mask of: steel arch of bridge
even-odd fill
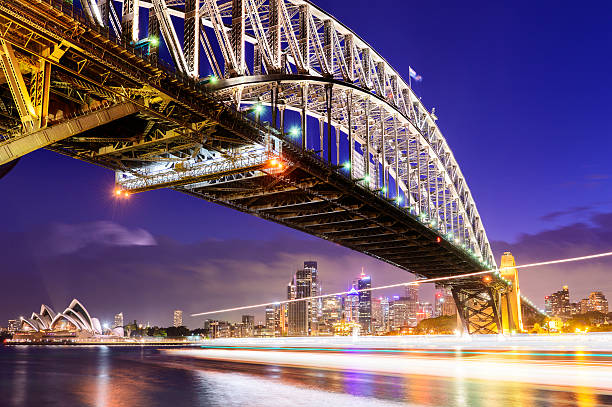
[[[208,0],[164,1],[123,0],[121,27],[113,23],[115,10],[109,0],[100,3],[101,21],[133,41],[148,39],[151,54],[159,53],[159,39],[163,39],[177,70],[195,77],[212,72],[214,84],[209,84],[228,103],[242,110],[257,103],[272,107],[272,125],[283,130],[285,109],[299,113],[302,143],[306,147],[312,132],[308,132],[309,117],[319,121],[319,152],[332,164],[341,165],[340,140],[348,140],[351,175],[354,179],[368,178],[367,187],[383,190],[384,197],[401,200],[401,204],[468,249],[492,267],[496,264],[473,197],[450,148],[435,122],[435,115],[427,110],[410,86],[383,57],[352,31],[329,14],[307,1],[299,0],[234,0],[223,2]],[[148,9],[147,35],[143,35],[138,14]],[[184,35],[181,43],[178,33],[182,29]]]
[[[340,23],[307,2],[255,1],[219,3],[208,0],[191,0],[185,5],[158,0],[148,3],[131,0],[120,9],[113,2],[87,2],[83,8],[88,18],[60,0],[6,0],[0,4],[0,62],[10,83],[0,88],[0,102],[6,99],[8,85],[17,109],[0,115],[0,126],[9,132],[0,135],[0,165],[42,147],[115,170],[118,185],[131,192],[167,187],[284,224],[378,258],[423,276],[466,273],[495,265],[482,223],[459,167],[435,123],[435,116],[426,110],[412,90],[378,54]],[[499,323],[501,300],[512,288],[497,274],[490,283],[468,278],[450,283],[465,326],[472,333],[492,332]],[[85,107],[65,117],[49,116],[49,88],[54,101]],[[174,68],[164,67],[159,55],[161,38],[174,62]],[[297,122],[297,135],[285,128],[292,121]],[[146,15],[148,33],[139,27]],[[272,160],[279,160],[282,167],[270,168]],[[200,78],[209,69],[217,75]],[[258,106],[266,106],[266,113],[258,113]],[[24,83],[29,80],[32,86],[29,92]],[[272,125],[260,123],[268,118]]]

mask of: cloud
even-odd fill
[[[155,238],[147,231],[143,229],[129,229],[116,223],[108,221],[99,221],[72,225],[64,224],[54,224],[48,227],[44,234],[43,241],[45,247],[53,254],[66,254],[73,253],[89,245],[122,246],[152,246],[156,245]]]
[[[576,206],[566,210],[558,211],[551,212],[540,217],[540,220],[551,222],[557,220],[562,217],[568,215],[574,215],[578,212],[583,212],[591,210],[594,207],[590,206]]]
[[[579,222],[568,225],[546,230],[533,234],[523,234],[515,242],[491,241],[495,256],[499,260],[503,251],[511,251],[515,257],[517,264],[525,264],[542,261],[574,257],[612,251],[612,213],[596,213],[590,217],[588,222]],[[612,295],[612,258],[603,258],[602,259],[520,270],[520,277],[521,290],[537,303],[542,304],[544,295],[554,292],[566,284],[570,286],[572,301],[577,301],[587,295],[590,291],[603,290],[608,296]]]
[[[136,320],[166,326],[170,324],[173,309],[182,309],[187,314],[242,305],[277,301],[286,297],[286,286],[295,270],[306,260],[317,260],[324,293],[345,290],[363,268],[371,275],[374,286],[413,280],[411,274],[333,243],[294,232],[258,240],[214,239],[186,243],[164,236],[154,236],[148,231],[104,221],[72,225],[56,224],[13,235],[0,235],[0,247],[11,248],[3,252],[2,285],[9,288],[0,297],[0,320],[34,312],[42,302],[61,310],[73,297],[82,300],[89,310],[103,321],[111,321],[114,313],[123,312],[127,320]],[[612,213],[597,213],[587,221],[550,229],[538,233],[521,235],[515,242],[494,241],[492,245],[498,260],[504,251],[511,250],[519,264],[612,251]],[[596,289],[612,295],[612,260],[601,259],[596,261],[520,270],[521,291],[537,303],[542,304],[544,296],[568,284],[574,302]],[[422,299],[432,301],[433,287],[422,288]],[[190,327],[201,326],[203,318],[195,319],[185,318]],[[234,320],[239,319],[240,313],[214,316]],[[247,310],[255,315],[259,321],[263,310]],[[384,295],[401,294],[401,289]]]
[[[52,225],[41,229],[47,234],[44,239],[39,238],[40,229],[6,238],[3,244],[10,240],[14,248],[5,259],[7,267],[1,274],[8,287],[20,287],[0,297],[0,318],[6,319],[31,312],[44,302],[59,310],[73,298],[80,298],[90,311],[105,321],[110,320],[115,312],[123,312],[127,320],[149,321],[153,324],[169,325],[173,309],[183,309],[186,314],[241,305],[280,300],[286,298],[286,286],[295,270],[306,260],[318,260],[324,292],[334,292],[347,289],[351,280],[357,277],[362,267],[371,274],[375,285],[412,280],[413,275],[369,257],[320,239],[310,237],[298,238],[295,233],[273,237],[267,240],[213,239],[192,243],[179,242],[164,236],[154,236],[142,229],[132,229],[110,222],[95,222],[90,224],[72,225]],[[202,319],[188,321],[192,327],[201,325]],[[240,314],[217,317],[236,319]],[[263,310],[252,310],[255,315],[261,314]]]

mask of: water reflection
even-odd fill
[[[95,347],[86,348],[0,347],[0,377],[9,379],[0,381],[0,406],[33,406],[46,405],[112,407],[143,406],[259,406],[282,405],[305,406],[321,405],[350,407],[397,405],[471,407],[506,406],[567,406],[590,407],[612,404],[612,396],[600,393],[589,387],[559,388],[511,382],[469,379],[459,374],[454,377],[439,377],[419,375],[393,376],[350,371],[333,371],[207,361],[167,355],[150,348],[127,349],[123,348]],[[593,362],[581,356],[581,363]]]

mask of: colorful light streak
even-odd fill
[[[419,280],[408,282],[397,283],[393,284],[356,290],[358,292],[372,291],[407,286],[416,286],[425,283],[430,283],[453,280],[495,273],[505,270],[539,267],[549,265],[565,263],[588,260],[610,256],[612,256],[612,252],[607,252],[590,255],[563,259],[561,259],[534,263],[509,267],[486,270],[476,272],[457,275]],[[192,317],[208,315],[229,312],[283,304],[335,296],[347,295],[350,291],[339,292],[302,298],[264,303],[237,307],[199,313],[191,314]]]

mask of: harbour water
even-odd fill
[[[412,406],[575,406],[586,407],[612,405],[612,394],[600,389],[584,387],[557,386],[490,380],[477,380],[468,378],[432,376],[426,374],[394,375],[375,374],[356,371],[287,367],[208,360],[177,356],[172,352],[165,352],[153,347],[0,346],[0,406],[172,406],[367,406],[407,405]],[[543,357],[540,363],[551,363]]]

